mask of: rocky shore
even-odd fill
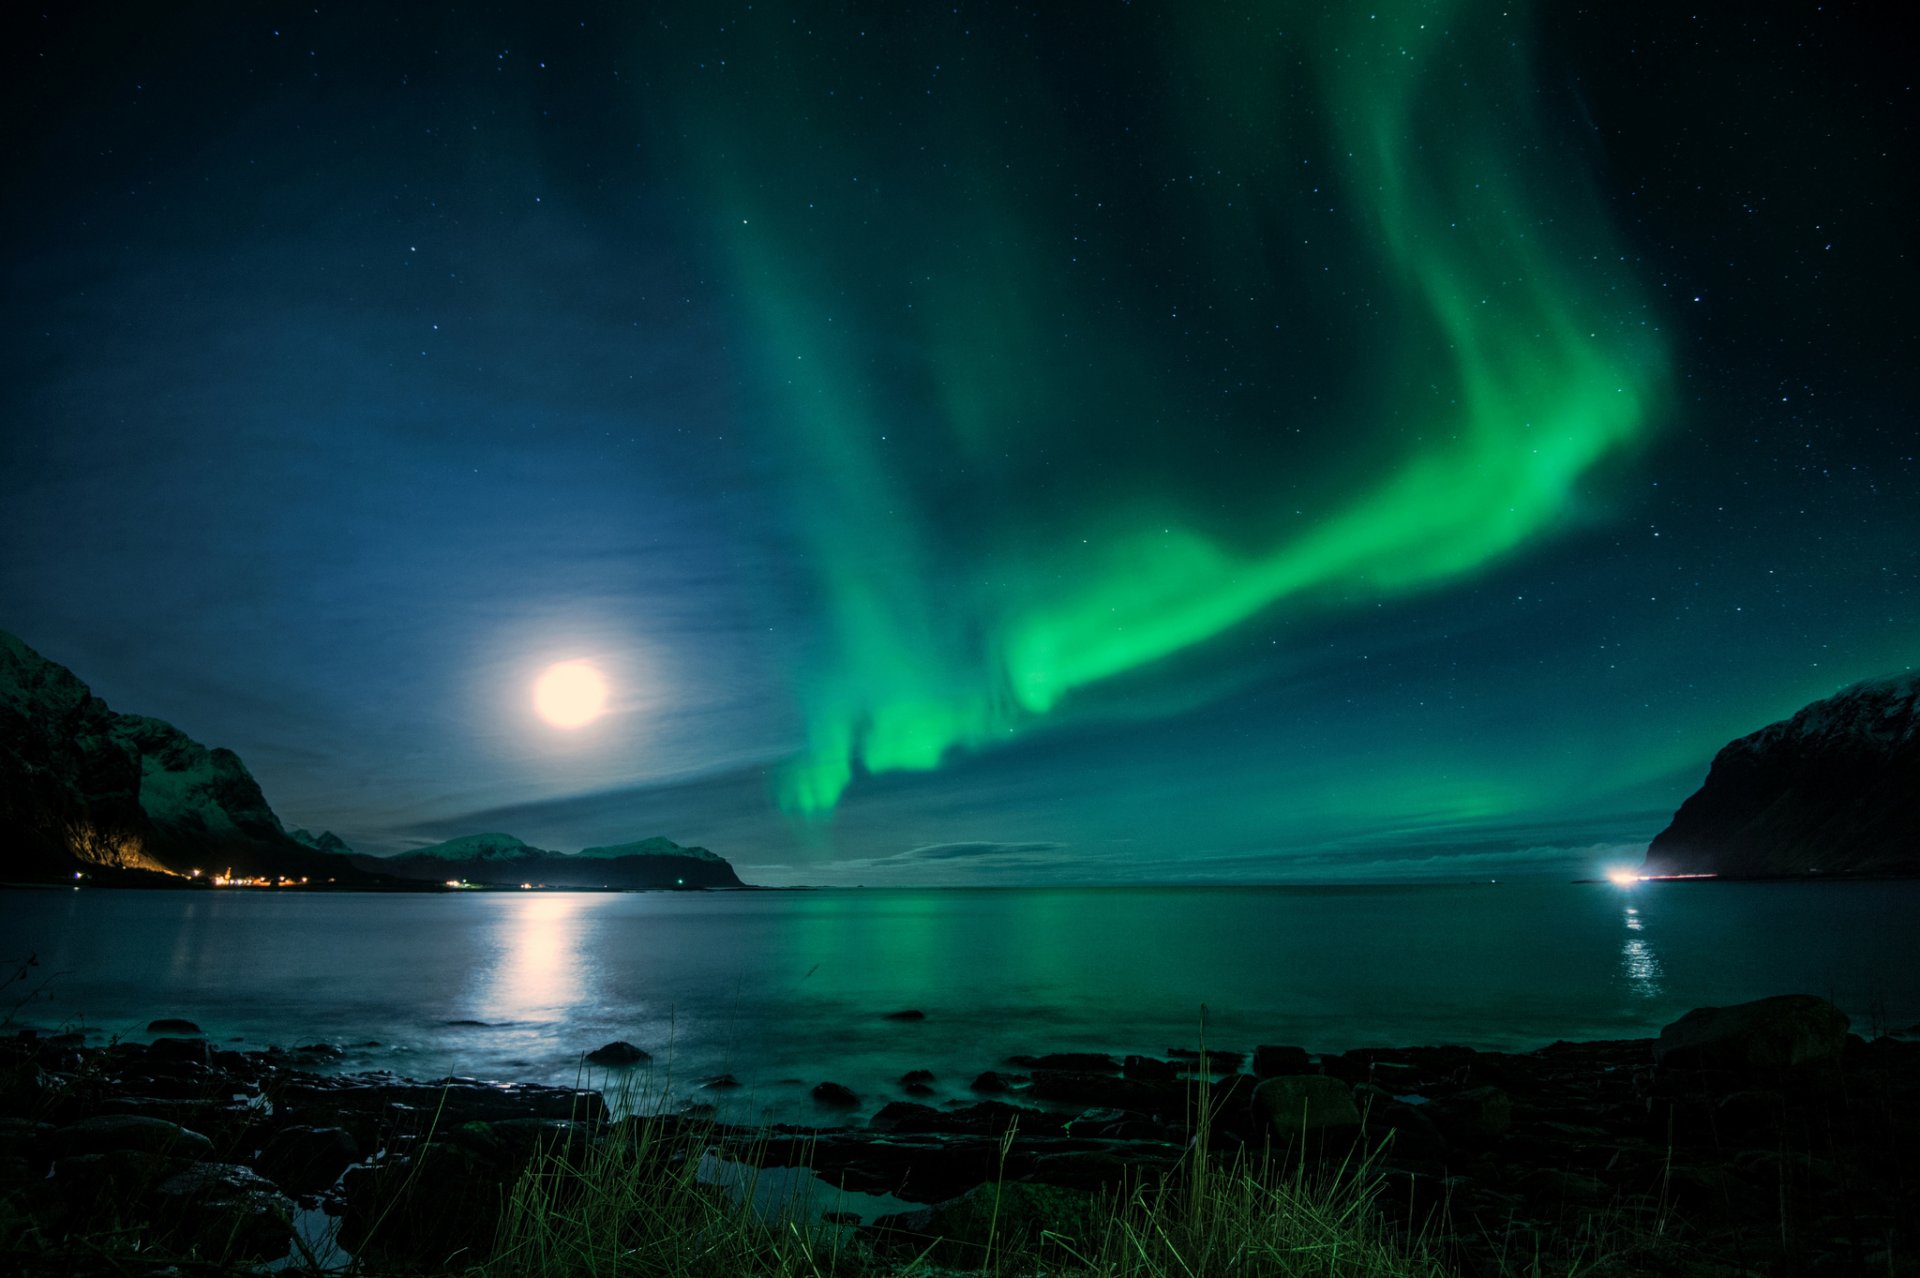
[[[1920,1041],[1850,1034],[1846,1017],[1817,997],[1790,996],[1688,1014],[1654,1039],[1557,1044],[1524,1054],[1453,1047],[1365,1048],[1318,1056],[1285,1044],[1147,1058],[1056,1052],[981,1063],[971,1102],[924,1105],[925,1071],[902,1077],[899,1098],[863,1100],[823,1079],[814,1094],[845,1117],[828,1127],[729,1128],[694,1105],[665,1117],[617,1118],[600,1092],[530,1085],[325,1073],[330,1047],[225,1051],[184,1023],[155,1022],[155,1041],[92,1046],[77,1036],[20,1032],[0,1042],[0,1249],[24,1268],[74,1273],[66,1243],[109,1227],[154,1231],[166,1250],[264,1262],[289,1255],[297,1232],[388,1267],[433,1272],[486,1253],[504,1196],[538,1155],[581,1161],[613,1141],[642,1142],[663,1163],[716,1158],[765,1168],[804,1167],[847,1192],[892,1195],[910,1210],[836,1215],[880,1256],[968,1247],[983,1192],[997,1195],[1001,1230],[1053,1228],[1114,1188],[1189,1172],[1196,1153],[1332,1174],[1361,1152],[1382,1213],[1468,1275],[1516,1272],[1538,1259],[1562,1273],[1573,1259],[1607,1274],[1920,1274]]]

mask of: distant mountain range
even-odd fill
[[[1714,758],[1704,785],[1683,803],[1670,825],[1651,842],[1645,864],[1647,874],[1707,873],[1730,877],[1765,877],[1816,874],[1920,875],[1920,673],[1860,683],[1727,745]]]
[[[159,719],[115,713],[68,669],[41,656],[17,637],[0,630],[0,880],[41,882],[70,881],[79,873],[96,882],[155,885],[227,876],[367,886],[453,881],[482,885],[533,883],[551,887],[657,888],[743,886],[728,862],[705,848],[685,848],[661,837],[593,848],[571,855],[535,848],[507,834],[473,835],[388,858],[360,855],[332,832],[286,831],[242,761],[230,750],[206,747]]]
[[[743,887],[728,861],[703,847],[684,847],[660,837],[625,844],[587,848],[573,855],[533,847],[508,834],[488,833],[467,836],[386,858],[354,856],[351,861],[363,870],[414,880],[460,882],[482,885],[537,884],[552,887],[622,888]]]

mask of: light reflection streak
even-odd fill
[[[1623,942],[1621,952],[1621,964],[1628,988],[1636,997],[1653,998],[1660,994],[1664,973],[1662,964],[1644,935],[1635,935],[1645,932],[1645,923],[1637,907],[1629,906],[1624,909],[1623,919],[1628,935]]]
[[[583,999],[580,957],[582,926],[578,899],[567,895],[543,893],[502,897],[501,935],[486,1009],[491,1018],[539,1021],[558,1021]]]

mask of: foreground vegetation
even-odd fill
[[[808,1278],[969,1274],[1071,1278],[1439,1278],[1447,1271],[1416,1242],[1393,1235],[1377,1208],[1378,1181],[1364,1163],[1312,1173],[1297,1159],[1292,1174],[1238,1160],[1216,1167],[1199,1146],[1173,1175],[1100,1196],[1017,1181],[989,1183],[927,1219],[879,1231],[854,1231],[825,1203],[794,1195],[770,1213],[753,1205],[759,1196],[751,1169],[726,1189],[712,1183],[712,1162],[661,1154],[644,1124],[632,1139],[609,1142],[583,1158],[554,1150],[528,1168],[503,1212],[493,1255],[468,1271],[484,1278],[609,1278],[615,1274],[667,1278]]]

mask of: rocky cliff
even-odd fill
[[[1715,757],[1704,785],[1682,805],[1670,825],[1651,843],[1646,862],[1647,873],[1710,873],[1733,877],[1821,874],[1920,874],[1920,673],[1861,683],[1726,746]]]
[[[210,749],[159,719],[115,713],[68,669],[41,656],[12,634],[0,632],[0,877],[40,881],[71,878],[77,870],[159,878],[233,869],[237,873],[362,878],[346,861],[288,836],[242,761],[229,749]]]

